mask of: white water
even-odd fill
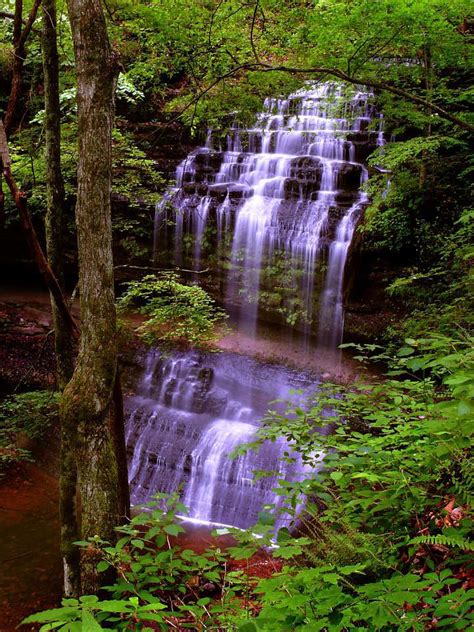
[[[296,480],[308,471],[300,461],[290,462],[281,458],[284,452],[291,454],[291,447],[282,439],[266,443],[257,451],[251,451],[230,460],[229,456],[239,445],[255,440],[259,422],[272,400],[301,398],[291,393],[297,388],[311,393],[316,387],[307,376],[275,366],[258,363],[245,357],[232,354],[177,353],[165,358],[152,350],[146,358],[146,365],[136,396],[128,399],[127,443],[129,447],[129,475],[133,504],[149,501],[156,491],[173,492],[181,488],[181,498],[190,510],[189,516],[197,520],[248,527],[255,523],[262,508],[269,504],[281,505],[279,497],[272,491],[279,479]],[[254,470],[272,470],[276,468],[277,472],[259,480],[254,478]],[[286,407],[280,403],[281,412]]]

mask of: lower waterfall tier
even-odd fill
[[[245,528],[255,524],[265,504],[278,504],[278,497],[272,490],[278,485],[278,479],[296,480],[309,473],[300,461],[283,458],[284,452],[291,452],[291,447],[283,440],[264,444],[258,451],[250,451],[233,458],[229,456],[238,446],[255,440],[260,420],[269,408],[282,411],[286,409],[285,401],[295,402],[305,393],[315,390],[314,378],[275,365],[259,363],[246,357],[233,354],[175,353],[170,357],[153,350],[147,356],[146,367],[136,395],[128,400],[127,440],[129,453],[129,475],[133,505],[150,501],[157,492],[171,493],[180,490],[182,500],[189,508],[191,518]],[[255,471],[273,472],[268,476],[254,478]]]

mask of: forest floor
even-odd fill
[[[13,632],[24,617],[36,611],[55,606],[60,598],[62,569],[59,551],[58,481],[55,473],[57,469],[55,459],[59,444],[52,436],[38,446],[33,446],[37,463],[22,462],[10,467],[6,475],[0,478],[0,599],[0,632]],[[54,340],[49,333],[52,328],[48,292],[28,288],[19,290],[8,288],[0,291],[0,396],[23,391],[48,388],[54,386]]]
[[[43,291],[26,290],[16,293],[9,290],[0,290],[0,389],[6,393],[17,392],[39,388],[51,387],[54,383],[54,351],[53,336],[48,334],[51,329],[51,319],[48,294]]]

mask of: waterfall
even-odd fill
[[[294,480],[301,478],[307,469],[291,451],[291,446],[283,439],[266,443],[257,451],[251,451],[232,459],[228,457],[236,447],[256,439],[259,421],[274,399],[291,399],[296,402],[304,395],[293,395],[296,389],[308,393],[315,390],[314,381],[302,374],[275,366],[261,363],[235,354],[176,353],[165,357],[154,349],[147,354],[144,371],[136,395],[127,400],[128,419],[126,436],[129,453],[129,474],[132,504],[150,501],[154,493],[181,491],[181,498],[190,510],[190,517],[201,521],[247,527],[255,523],[262,508],[268,504],[279,504],[279,498],[273,491],[279,479]],[[270,476],[259,479],[254,477],[254,470],[275,470]],[[285,452],[291,458],[281,459]]]
[[[296,323],[309,334],[319,332],[319,345],[333,348],[341,342],[343,331],[343,293],[344,269],[353,233],[368,199],[361,188],[368,175],[363,162],[371,150],[384,144],[382,117],[373,112],[372,93],[331,82],[306,87],[284,99],[268,98],[253,127],[242,129],[236,126],[230,129],[223,149],[212,133],[208,133],[206,145],[192,152],[177,168],[177,185],[171,196],[172,211],[164,228],[154,232],[164,256],[172,255],[176,264],[200,270],[203,261],[217,272],[227,307],[238,309],[241,323],[251,332],[255,331],[259,311],[272,312],[292,324]]]
[[[350,245],[359,219],[368,201],[362,187],[368,175],[364,162],[371,150],[384,144],[383,119],[374,112],[370,93],[333,83],[308,86],[284,99],[267,98],[254,126],[244,130],[235,125],[228,132],[224,146],[210,130],[205,145],[192,152],[176,169],[176,188],[170,189],[156,210],[154,236],[155,264],[169,267],[170,260],[189,269],[212,268],[214,288],[250,334],[255,334],[260,312],[297,324],[308,335],[317,334],[319,346],[334,349],[342,341],[344,321],[343,305],[344,273]],[[274,491],[279,479],[294,481],[310,474],[283,439],[265,443],[257,450],[229,458],[239,445],[256,440],[259,422],[274,400],[291,399],[294,404],[316,389],[313,378],[234,354],[175,353],[167,357],[152,349],[147,356],[144,373],[136,395],[128,399],[127,441],[129,452],[132,503],[148,502],[156,492],[179,492],[190,511],[191,519],[249,528],[265,505],[281,503]],[[269,477],[254,477],[254,471],[270,471]],[[195,275],[194,281],[206,282],[204,275]],[[286,406],[272,404],[283,413]]]

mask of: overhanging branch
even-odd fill
[[[325,74],[330,75],[352,84],[357,85],[361,85],[383,91],[389,92],[430,110],[441,117],[466,130],[474,132],[474,126],[466,121],[448,112],[439,106],[429,101],[391,84],[367,78],[351,76],[340,70],[332,68],[298,68],[283,66],[273,66],[262,63],[260,70],[267,72],[279,71],[294,74],[304,74],[308,75],[321,74]]]
[[[0,119],[0,161],[3,171],[3,175],[7,184],[19,213],[20,221],[24,234],[36,263],[39,271],[43,277],[48,288],[55,299],[58,309],[64,319],[69,325],[73,334],[78,335],[78,328],[70,312],[61,288],[49,264],[39,241],[27,207],[27,198],[25,193],[19,189],[11,171],[11,161],[7,142],[7,138],[3,122]]]
[[[243,72],[282,72],[310,76],[318,75],[323,76],[331,76],[354,85],[359,85],[394,94],[406,100],[429,110],[442,118],[467,131],[474,132],[474,125],[452,114],[436,104],[403,89],[386,82],[362,77],[356,77],[336,68],[318,67],[301,68],[282,65],[275,66],[262,62],[257,61],[238,65],[215,79],[204,89],[191,99],[181,111],[170,121],[171,123],[178,119],[191,107],[197,103],[216,86],[226,79],[233,77]]]

